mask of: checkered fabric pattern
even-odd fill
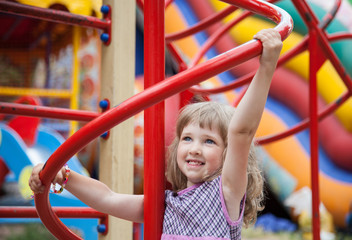
[[[243,219],[243,213],[244,205],[242,200],[241,207],[241,215],[239,220],[235,222],[231,221],[228,215],[222,195],[221,184],[221,175],[219,177],[211,181],[190,187],[176,194],[169,190],[165,191],[165,198],[166,208],[164,216],[162,239],[186,240],[191,239],[195,240],[199,239],[216,240],[222,239],[241,240],[241,230]]]

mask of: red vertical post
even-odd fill
[[[144,190],[145,197],[144,204],[144,221],[145,225],[144,240],[153,240],[160,239],[162,231],[162,227],[164,208],[165,171],[165,162],[164,117],[164,101],[145,110],[144,115]],[[165,48],[164,25],[164,13],[165,9],[163,0],[145,0],[144,5],[144,80],[145,88],[151,87],[165,78]]]
[[[312,201],[312,224],[313,240],[320,240],[320,219],[319,206],[320,202],[319,193],[319,167],[318,144],[318,118],[317,95],[317,72],[320,68],[320,64],[322,61],[320,57],[318,44],[319,44],[316,31],[314,29],[310,29],[309,34],[309,51],[310,55],[309,62],[309,98],[310,120],[310,140],[311,162],[311,179]]]

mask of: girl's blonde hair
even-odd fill
[[[194,123],[199,124],[200,127],[212,129],[217,128],[225,144],[225,150],[223,156],[223,162],[225,157],[227,146],[227,136],[228,128],[231,118],[236,109],[231,106],[212,101],[210,102],[202,102],[190,104],[184,107],[179,114],[176,125],[176,136],[168,149],[167,162],[167,168],[166,175],[168,180],[172,185],[174,191],[179,191],[187,187],[187,178],[180,170],[177,163],[177,149],[183,129],[190,123]],[[248,160],[247,173],[248,179],[244,216],[244,226],[246,227],[255,223],[257,216],[257,212],[263,210],[264,206],[262,204],[264,196],[263,190],[264,180],[255,153],[254,144],[251,144]],[[213,179],[220,175],[223,167],[221,166],[213,175],[205,177],[204,181],[208,181]]]

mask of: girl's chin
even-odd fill
[[[196,178],[198,179],[188,179],[187,183],[187,187],[191,187],[191,186],[202,183],[203,181],[204,180],[200,179]]]

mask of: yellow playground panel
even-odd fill
[[[58,5],[57,4],[65,6],[68,10],[70,12],[76,14],[86,15],[88,16],[92,15],[93,12],[97,17],[101,17],[100,8],[102,4],[102,0],[77,0],[73,1],[67,0],[18,0],[19,3],[25,4],[38,7],[45,8],[49,8],[54,5]]]

